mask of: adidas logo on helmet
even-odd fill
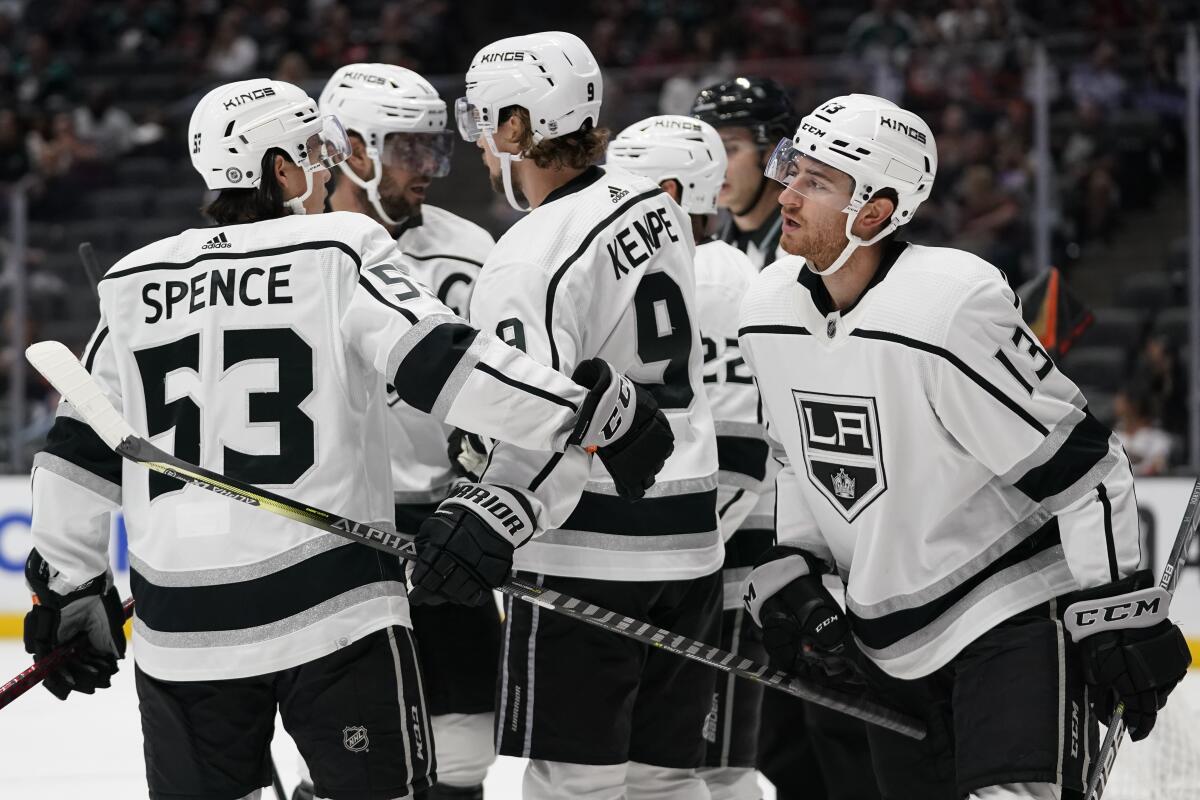
[[[202,250],[225,248],[231,248],[232,246],[224,232],[214,237],[205,244],[201,246]]]

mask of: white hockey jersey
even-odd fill
[[[412,276],[437,296],[439,300],[463,317],[467,317],[470,295],[484,260],[495,243],[490,234],[478,225],[442,209],[426,204],[420,216],[404,223],[396,240],[396,246],[409,260]],[[451,428],[402,401],[390,383],[388,401],[393,413],[388,416],[388,435],[395,444],[392,461],[394,499],[397,506],[434,504],[444,499],[455,477],[447,453],[447,441]]]
[[[794,257],[778,262],[761,274],[747,296],[741,318],[741,351],[758,381],[772,434],[784,444],[789,462],[777,478],[778,543],[794,545],[816,555],[847,582],[847,605],[856,638],[863,651],[888,673],[905,680],[927,675],[945,664],[978,635],[1017,612],[1076,589],[1105,583],[1132,573],[1139,561],[1138,520],[1129,465],[1114,435],[1092,416],[1080,391],[1054,364],[1020,317],[1017,298],[994,267],[964,251],[893,243],[885,248],[883,264],[863,296],[850,309],[835,310],[822,281]],[[803,559],[793,556],[791,577],[808,572]]]
[[[137,432],[181,458],[359,521],[388,529],[393,511],[385,421],[385,375],[408,403],[450,423],[539,448],[562,448],[585,390],[494,338],[471,328],[412,280],[388,232],[362,214],[330,213],[184,232],[140,249],[115,264],[100,282],[100,324],[85,352],[85,365]],[[53,589],[68,589],[106,571],[109,514],[120,504],[126,515],[135,614],[134,644],[140,668],[166,680],[209,680],[261,674],[311,661],[388,624],[409,624],[402,564],[398,559],[170,479],[119,458],[64,403],[33,470],[33,541],[56,572]]]
[[[773,520],[775,461],[771,458],[756,385],[740,354],[738,338],[738,317],[741,303],[758,270],[744,253],[724,241],[714,240],[697,245],[695,258],[696,296],[699,327],[704,350],[704,386],[714,419],[718,457],[718,516],[725,544],[723,572],[725,609],[738,609],[742,603],[741,585],[761,554],[774,543]]]
[[[675,432],[675,450],[645,498],[633,504],[619,496],[601,462],[577,451],[562,454],[532,452],[503,444],[493,447],[482,481],[526,490],[546,532],[516,551],[515,567],[538,573],[611,580],[677,580],[708,575],[721,566],[723,549],[716,516],[717,462],[713,422],[702,385],[702,352],[695,305],[694,246],[688,216],[653,181],[621,171],[592,167],[551,195],[501,237],[486,261],[471,301],[471,318],[479,326],[568,375],[585,358],[600,356],[653,393]]]

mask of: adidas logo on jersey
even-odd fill
[[[223,248],[231,248],[232,246],[228,240],[226,234],[222,231],[218,236],[214,237],[205,244],[201,246],[201,250]]]
[[[619,189],[618,187],[608,186],[611,199],[614,204],[621,200],[624,197],[630,193],[627,189]]]

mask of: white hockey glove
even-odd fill
[[[1165,704],[1168,696],[1185,675],[1191,659],[1183,633],[1168,618],[1170,594],[1154,587],[1153,575],[1146,569],[1127,578],[1070,595],[1071,604],[1064,613],[1064,622],[1074,641],[1080,645],[1085,680],[1093,690],[1090,694],[1092,710],[1107,725],[1119,699],[1125,703],[1124,719],[1133,741],[1143,739],[1154,726],[1157,713]]]

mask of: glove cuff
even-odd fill
[[[1149,570],[1140,570],[1127,578],[1074,593],[1063,598],[1070,604],[1063,613],[1063,621],[1074,642],[1078,642],[1092,635],[1109,630],[1147,628],[1167,621],[1172,596],[1163,589],[1153,586],[1153,577]]]
[[[73,586],[67,583],[60,572],[47,562],[35,548],[31,550],[25,565],[26,585],[36,598],[38,604],[57,610],[63,608],[66,604],[87,596],[101,596],[115,585],[109,569],[77,586]]]
[[[794,581],[808,577],[816,577],[803,556],[796,554],[789,554],[763,563],[752,571],[743,585],[743,601],[747,610],[757,625],[762,626],[761,612],[764,604]]]
[[[536,531],[536,516],[528,501],[515,491],[494,484],[464,483],[456,485],[439,507],[462,506],[486,524],[494,534],[515,549],[529,540]]]

